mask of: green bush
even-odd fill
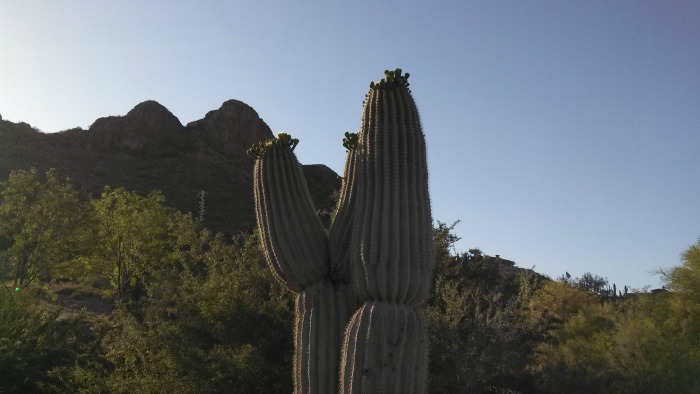
[[[57,321],[59,311],[49,312],[38,309],[30,302],[22,292],[15,292],[4,286],[0,286],[0,369],[2,377],[0,381],[0,392],[5,393],[61,392],[71,391],[65,373],[68,368],[72,368],[89,350],[85,345],[87,335],[82,321]]]
[[[286,393],[291,391],[292,329],[291,296],[274,284],[261,254],[257,235],[238,238],[233,245],[203,229],[189,216],[180,216],[171,225],[168,265],[153,273],[145,284],[146,295],[137,303],[120,306],[108,319],[101,322],[99,330],[105,334],[97,351],[108,361],[107,368],[95,363],[95,368],[75,368],[72,375],[82,378],[77,388],[87,392],[104,382],[104,390],[111,392],[167,392],[188,393],[211,392],[246,393],[254,392]]]

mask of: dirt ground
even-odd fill
[[[65,283],[52,283],[46,288],[38,286],[32,286],[22,290],[28,294],[37,301],[39,306],[48,310],[52,310],[61,309],[58,320],[69,319],[78,315],[84,310],[88,315],[109,315],[112,311],[112,302],[105,295],[104,290],[73,282],[67,282]],[[9,289],[14,290],[11,281],[7,281],[3,284]]]
[[[84,308],[87,313],[93,315],[107,315],[111,314],[112,308],[112,304],[99,297],[83,296],[78,297],[62,294],[56,294],[56,300],[49,303],[62,309],[59,319],[65,319],[77,316]]]

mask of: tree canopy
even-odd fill
[[[105,187],[101,198],[92,200],[95,217],[97,241],[91,258],[96,269],[111,280],[120,301],[128,301],[140,281],[147,279],[148,275],[162,264],[167,254],[168,220],[169,210],[164,204],[164,198],[160,192],[153,192],[147,197],[119,188]]]
[[[0,204],[0,247],[4,248],[2,261],[6,266],[5,270],[12,273],[15,287],[24,287],[40,278],[46,279],[68,274],[75,267],[70,266],[84,251],[88,244],[87,222],[89,215],[69,180],[61,181],[54,170],[48,170],[43,179],[34,168],[27,171],[21,170],[12,172],[2,190]]]

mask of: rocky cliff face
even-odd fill
[[[146,101],[137,105],[125,115],[104,117],[96,120],[88,130],[76,129],[50,134],[39,133],[26,123],[16,123],[0,120],[0,180],[5,179],[11,170],[35,167],[41,171],[55,167],[60,175],[71,178],[77,187],[97,197],[105,185],[119,187],[145,194],[153,190],[162,190],[168,204],[184,212],[196,212],[198,208],[198,193],[205,191],[206,213],[205,222],[211,229],[232,235],[242,231],[249,231],[255,227],[252,188],[252,161],[245,152],[253,143],[273,137],[272,131],[253,108],[240,101],[228,100],[219,109],[208,112],[203,119],[191,122],[186,127],[165,107],[154,101]],[[332,210],[334,203],[331,194],[341,185],[338,175],[324,165],[305,166],[307,181],[319,210]]]
[[[167,134],[184,133],[185,129],[178,119],[166,108],[155,101],[145,101],[136,106],[124,116],[112,116],[97,119],[90,127],[88,136],[94,147],[102,150],[119,149],[125,149],[139,151],[162,135]]]
[[[273,134],[267,124],[261,119],[253,108],[238,100],[228,100],[217,110],[209,111],[203,119],[191,122],[187,125],[187,129],[196,134],[203,141],[211,142],[218,141],[217,148],[228,155],[244,157],[248,148],[258,141],[272,138]]]

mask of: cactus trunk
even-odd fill
[[[268,262],[273,272],[284,285],[294,292],[299,292],[313,283],[327,279],[329,269],[327,263],[328,255],[327,234],[316,213],[301,167],[289,146],[290,137],[285,134],[280,134],[280,138],[269,142],[268,148],[255,164],[254,171],[254,192],[257,221]]]
[[[389,393],[404,394],[425,392],[427,385],[427,361],[428,351],[424,318],[421,312],[413,306],[375,302],[367,302],[353,316],[346,333],[343,356],[345,361],[341,374],[341,392],[352,393]]]
[[[295,307],[295,326],[294,330],[295,344],[294,369],[295,393],[333,393],[337,390],[340,362],[341,346],[343,339],[343,333],[349,317],[357,307],[356,296],[349,285],[341,285],[337,287],[329,282],[320,282],[306,289],[297,296]]]
[[[416,106],[407,87],[406,78],[397,70],[386,74],[386,78],[376,84],[372,84],[363,109],[362,124],[355,151],[355,188],[351,252],[352,282],[363,304],[352,317],[345,336],[340,389],[342,393],[422,393],[427,391],[427,342],[423,316],[418,306],[428,295],[434,263],[432,233],[425,144]]]

